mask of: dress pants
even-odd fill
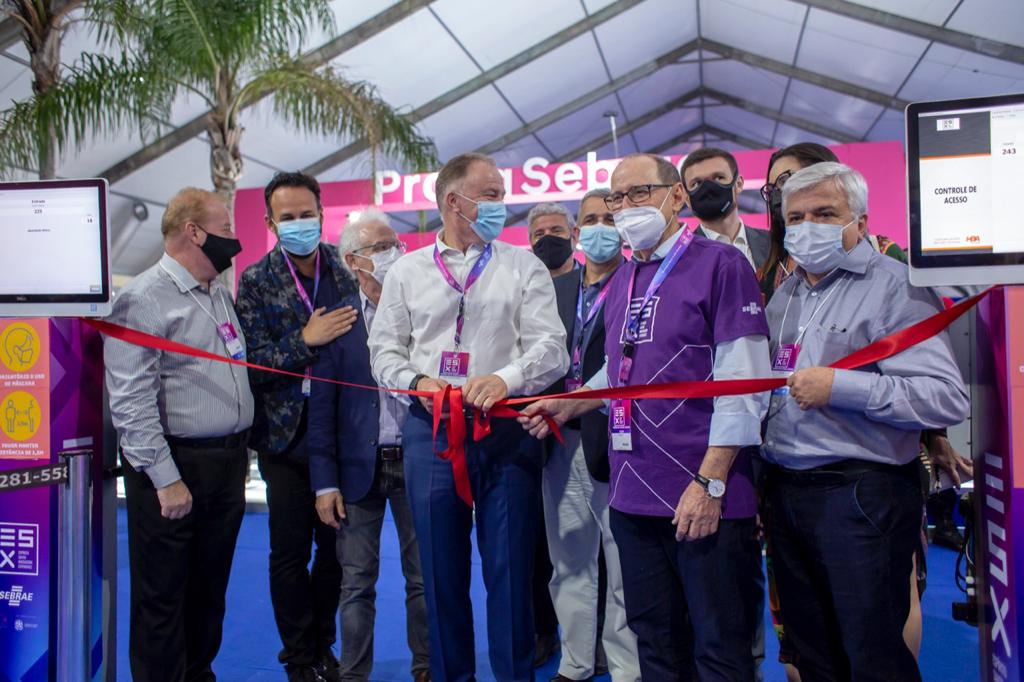
[[[541,463],[539,449],[514,419],[494,419],[490,435],[475,443],[468,435],[464,446],[474,501],[477,538],[487,596],[488,649],[492,671],[499,682],[533,680],[534,630],[532,602],[532,585]],[[448,446],[444,428],[440,429],[436,443],[432,443],[432,419],[420,405],[414,403],[404,427],[403,435],[406,481],[420,551],[429,621],[431,671],[432,679],[447,682],[475,681],[475,650],[470,596],[472,511],[456,493],[451,463],[434,454]],[[467,417],[468,432],[472,434],[472,425]]]
[[[608,484],[596,481],[589,475],[578,429],[563,428],[564,445],[556,443],[545,465],[542,481],[542,488],[549,551],[554,569],[549,589],[562,630],[561,660],[558,673],[573,680],[584,680],[594,675],[599,603],[604,600],[606,611],[601,637],[613,682],[640,682],[636,637],[627,624],[618,549],[609,526]],[[602,545],[607,569],[607,588],[605,596],[599,593],[599,556]]]
[[[367,681],[372,672],[376,589],[380,564],[380,540],[386,506],[390,504],[399,538],[401,563],[406,586],[406,626],[408,646],[412,654],[412,674],[429,669],[429,657],[426,607],[422,574],[411,509],[406,494],[402,461],[383,461],[378,458],[375,478],[369,493],[357,502],[345,502],[346,515],[337,534],[337,555],[342,567],[341,598],[341,680]]]
[[[696,541],[675,541],[675,529],[670,518],[629,514],[611,509],[610,524],[619,550],[628,623],[637,636],[640,671],[643,679],[663,682],[699,680],[703,682],[752,682],[756,673],[751,649],[756,625],[756,610],[763,607],[763,594],[756,576],[760,569],[760,545],[755,539],[755,519],[722,519],[715,534]]]
[[[172,520],[163,517],[155,488],[146,474],[124,465],[130,573],[131,577],[129,655],[132,678],[137,682],[173,682],[212,681],[216,679],[211,667],[220,647],[225,607],[225,596],[237,536],[245,510],[244,483],[248,459],[244,445],[228,449],[196,449],[172,445],[172,456],[192,497],[192,511],[182,519]]]
[[[766,494],[768,506],[766,522],[785,638],[803,682],[842,681],[887,681],[916,682],[921,679],[917,664],[902,635],[910,607],[909,580],[915,548],[919,543],[923,499],[915,462],[901,467],[880,467],[871,471],[800,474],[769,471]]]
[[[258,463],[261,474],[267,486],[267,501],[269,513],[270,549],[269,567],[271,599],[276,623],[283,646],[278,659],[288,671],[298,667],[316,665],[321,655],[329,651],[336,639],[336,621],[342,576],[336,553],[336,531],[320,521],[315,509],[315,494],[311,489],[307,454],[303,438],[296,446],[281,454],[259,454]],[[316,545],[312,569],[308,569],[314,540]]]

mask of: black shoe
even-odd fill
[[[328,682],[341,682],[340,664],[332,650],[328,648],[320,654],[318,662],[317,670],[321,677]]]
[[[317,669],[311,666],[302,666],[290,669],[287,674],[288,678],[288,682],[327,682]]]
[[[963,537],[956,525],[951,522],[937,524],[932,534],[932,542],[936,544],[950,548],[959,552],[963,545]]]
[[[547,635],[535,635],[535,647],[534,668],[539,667],[545,664],[560,648],[560,640],[557,632]]]

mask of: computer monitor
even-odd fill
[[[1024,94],[909,104],[906,111],[910,281],[917,286],[1024,283],[1024,107]]]
[[[107,199],[107,182],[103,179],[86,179],[0,183],[0,317],[42,317],[107,316],[111,309],[111,293]]]

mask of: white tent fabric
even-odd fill
[[[678,154],[707,143],[731,149],[769,148],[807,140],[825,143],[902,139],[905,102],[1024,91],[1024,3],[1020,0],[633,0],[523,0],[482,3],[473,0],[335,1],[337,35],[373,28],[331,62],[353,77],[373,81],[389,104],[420,115],[422,131],[435,140],[442,160],[462,151],[481,149],[492,153],[501,164],[517,165],[533,155],[560,162],[581,159],[592,149],[603,159],[614,156],[607,113],[616,114],[619,155],[639,150]],[[135,275],[155,261],[160,251],[159,219],[168,198],[186,184],[210,188],[207,144],[201,134],[129,172],[112,174],[111,218],[117,275]],[[301,135],[275,118],[267,101],[243,111],[245,171],[242,187],[262,186],[277,170],[315,169],[321,182],[367,177],[371,166],[367,154],[339,153],[352,141]],[[126,133],[101,138],[58,164],[62,178],[102,175],[155,141]],[[0,52],[0,96],[5,102],[28,97],[32,87],[26,52],[20,42],[10,40]],[[201,101],[183,96],[159,133],[166,134],[205,112]],[[96,43],[78,23],[63,42],[62,59],[68,64]],[[303,49],[313,49],[337,36],[313,35]],[[416,215],[399,216],[398,229],[414,230]],[[148,219],[139,222],[137,203],[148,207]],[[405,171],[401,166],[385,159],[381,166]]]

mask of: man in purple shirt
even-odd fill
[[[752,640],[763,595],[758,578],[760,555],[755,535],[755,500],[749,447],[760,445],[760,421],[766,406],[766,395],[709,399],[612,401],[609,406],[610,524],[620,552],[628,623],[637,635],[642,677],[653,680],[691,679],[736,681],[753,680]],[[676,218],[685,200],[678,170],[659,156],[637,154],[626,157],[613,172],[608,208],[614,212],[616,227],[635,255],[633,261],[615,272],[605,305],[606,363],[581,389],[668,382],[769,376],[767,329],[757,282],[748,263],[736,249],[690,233]],[[539,415],[548,414],[560,423],[603,406],[602,400],[544,400],[527,407],[519,421],[535,436],[545,436],[548,428]]]

